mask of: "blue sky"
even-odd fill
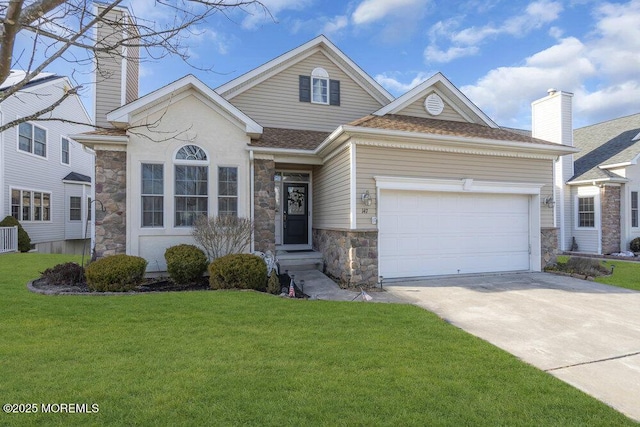
[[[262,0],[271,12],[271,17],[257,9],[237,10],[226,16],[219,14],[194,31],[194,35],[184,41],[194,65],[214,71],[199,71],[176,59],[142,63],[140,95],[145,94],[190,72],[214,88],[311,39],[323,33],[340,49],[396,97],[439,71],[500,125],[530,129],[530,102],[546,95],[547,89],[553,88],[574,93],[574,123],[577,127],[640,112],[640,0],[606,2],[586,0],[553,1],[481,0],[454,1],[444,0]],[[154,5],[153,0],[133,0],[128,4],[135,14],[159,22],[167,18],[166,11]],[[51,71],[65,74],[67,63],[55,65]]]

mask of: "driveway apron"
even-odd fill
[[[640,292],[633,291],[567,277],[544,273],[515,273],[511,274],[465,276],[399,281],[385,284],[386,289],[397,296],[435,313],[452,324],[505,350],[604,402],[632,418],[640,422]]]

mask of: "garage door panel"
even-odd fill
[[[530,269],[529,244],[529,197],[524,195],[441,193],[414,191],[381,190],[379,212],[379,262],[380,274],[386,277],[402,277],[526,270]]]

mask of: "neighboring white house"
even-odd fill
[[[59,106],[39,119],[22,123],[0,134],[0,217],[11,215],[18,219],[29,235],[34,249],[44,252],[80,253],[85,247],[88,252],[91,246],[84,241],[91,238],[90,224],[95,166],[93,151],[73,140],[70,135],[91,130],[91,120],[78,95],[69,97]],[[66,77],[42,72],[22,89],[9,97],[0,104],[0,121],[4,124],[19,118],[28,116],[48,106],[72,85]],[[1,92],[24,78],[24,71],[12,70],[9,78],[0,85]],[[87,123],[87,125],[71,123],[67,121]]]
[[[575,147],[581,151],[559,158],[555,163],[554,173],[555,211],[555,223],[559,230],[559,250],[600,254],[610,254],[629,250],[629,241],[640,236],[639,202],[640,186],[640,113],[610,120],[576,129],[572,125],[572,93],[550,90],[547,96],[532,103],[533,118],[532,136]]]

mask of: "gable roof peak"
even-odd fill
[[[302,60],[321,49],[326,55],[331,60],[344,70],[348,75],[384,106],[395,98],[350,58],[345,54],[322,33],[314,38],[255,68],[215,89],[218,94],[229,100],[251,88],[288,67]]]
[[[425,96],[431,92],[435,92],[442,97],[450,101],[450,106],[455,109],[470,122],[483,124],[492,128],[498,128],[500,127],[472,102],[441,72],[438,72],[429,78],[411,89],[390,103],[373,113],[375,116],[382,116],[388,114],[396,114],[420,98]]]
[[[178,93],[192,88],[214,104],[218,106],[244,125],[245,132],[251,135],[257,135],[261,134],[263,130],[262,126],[241,111],[192,74],[187,74],[181,78],[133,101],[107,114],[107,120],[113,123],[129,124],[134,113]]]

